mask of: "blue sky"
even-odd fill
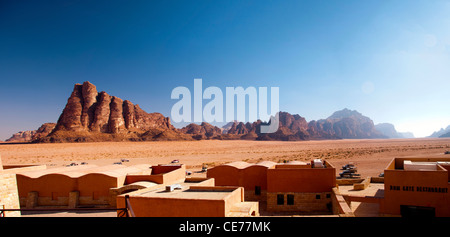
[[[203,87],[214,86],[224,89],[228,87],[280,87],[280,110],[303,116],[307,121],[325,118],[337,110],[345,108],[354,109],[373,119],[375,123],[392,122],[400,132],[411,131],[417,136],[425,136],[450,124],[450,0],[349,0],[271,1],[267,0],[245,1],[230,0],[224,1],[167,1],[0,1],[0,140],[4,140],[17,131],[37,129],[42,123],[57,121],[75,84],[89,81],[96,85],[98,90],[132,101],[148,112],[159,112],[168,117],[175,101],[170,99],[171,91],[178,86],[193,88],[193,78],[203,78]]]

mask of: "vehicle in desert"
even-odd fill
[[[361,174],[357,174],[355,171],[351,170],[344,170],[343,172],[339,173],[340,177],[343,178],[350,178],[359,177],[360,175]]]

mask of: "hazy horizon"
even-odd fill
[[[356,1],[311,0],[279,1],[152,1],[73,1],[1,1],[0,6],[0,77],[2,84],[0,91],[0,140],[8,139],[15,132],[37,129],[43,123],[57,121],[75,84],[90,80],[98,89],[140,105],[146,112],[158,112],[168,117],[175,101],[170,98],[172,89],[179,86],[193,87],[194,78],[203,78],[203,87],[280,87],[280,110],[305,117],[307,121],[325,119],[334,112],[346,108],[357,111],[372,119],[375,123],[392,123],[398,132],[412,132],[415,137],[424,137],[450,125],[450,113],[448,109],[450,81],[450,0],[378,0]]]

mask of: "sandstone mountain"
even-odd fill
[[[12,141],[55,142],[84,142],[107,141],[135,141],[178,140],[229,139],[294,141],[305,140],[338,139],[355,139],[388,138],[376,129],[372,120],[356,111],[345,109],[336,112],[326,119],[307,122],[305,118],[299,115],[286,112],[279,112],[279,129],[274,133],[261,133],[261,127],[264,123],[259,120],[252,123],[245,123],[236,121],[226,124],[222,129],[205,122],[199,124],[190,124],[180,129],[175,128],[171,123],[169,118],[159,113],[147,113],[136,104],[108,94],[104,91],[98,92],[96,86],[87,81],[82,84],[76,84],[56,124],[45,124],[35,131],[21,132],[12,136]]]
[[[37,134],[36,133],[36,130],[32,130],[34,131],[21,131],[12,135],[9,139],[5,140],[7,142],[28,142],[32,140],[33,135]]]
[[[183,133],[186,134],[190,134],[193,138],[197,140],[212,139],[222,139],[221,134],[222,136],[222,130],[219,128],[208,123],[202,121],[201,125],[196,124],[192,123],[181,129],[179,130]]]
[[[448,126],[444,129],[445,128],[442,128],[438,131],[433,132],[429,137],[440,137],[448,133],[450,133],[450,125]]]
[[[389,138],[414,138],[414,135],[410,132],[397,132],[394,125],[389,123],[381,123],[375,125],[376,130],[380,132],[385,136]]]
[[[356,139],[387,138],[375,129],[373,122],[370,118],[364,116],[358,112],[345,109],[336,112],[326,119],[307,122],[305,118],[297,114],[293,115],[286,112],[279,112],[279,129],[274,133],[269,133],[265,134],[260,132],[261,121],[250,123],[234,122],[232,126],[228,129],[228,134],[240,135],[240,139],[273,140],[293,141],[304,140],[335,139]]]
[[[450,132],[444,134],[439,136],[439,138],[443,138],[450,137]]]
[[[58,121],[54,129],[48,136],[37,139],[38,142],[108,141],[120,141],[129,140],[133,141],[146,140],[169,140],[192,139],[176,130],[172,125],[169,118],[159,113],[147,113],[138,106],[127,100],[124,101],[116,96],[111,96],[104,92],[97,92],[96,86],[87,81],[82,84],[76,84]]]
[[[21,131],[12,135],[13,136],[5,141],[7,142],[28,142],[45,137],[50,133],[52,132],[56,125],[56,123],[44,123],[44,124],[40,126],[37,130],[27,131]]]

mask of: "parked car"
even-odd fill
[[[179,160],[175,159],[177,160],[172,160],[171,163],[179,163]]]
[[[350,178],[359,177],[360,175],[360,174],[355,173],[350,170],[344,170],[343,172],[339,173],[340,177],[342,178],[347,177],[345,178]]]

